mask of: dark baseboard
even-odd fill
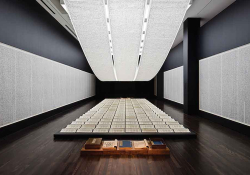
[[[69,109],[75,106],[80,104],[85,103],[95,98],[96,97],[89,97],[91,98],[84,99],[80,101],[69,104],[53,110],[37,115],[26,119],[0,128],[0,138],[2,138],[8,135],[12,134],[25,128],[41,121],[45,119],[53,116],[61,112]]]
[[[245,135],[250,136],[250,126],[247,126],[243,124],[227,119],[213,114],[202,111],[199,111],[199,116],[205,118],[221,125],[236,131],[240,133]]]
[[[161,100],[167,103],[167,104],[172,106],[175,107],[179,108],[183,110],[183,104],[178,103],[164,98],[157,97],[158,100]]]

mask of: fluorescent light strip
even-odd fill
[[[149,18],[151,3],[152,0],[145,0],[145,5],[144,14],[142,26],[142,31],[140,45],[139,52],[139,56],[138,58],[139,60],[141,56],[142,55],[145,42],[146,35],[147,31],[147,29]],[[140,59],[138,62],[138,64],[136,68],[135,75],[133,81],[135,81],[138,74],[140,63]]]
[[[87,59],[89,64],[97,78],[103,81],[116,81],[113,65],[112,56],[110,50],[109,38],[107,34],[107,28],[104,4],[102,0],[91,0],[93,1],[87,0],[64,0],[67,10],[68,8],[68,13],[75,30],[78,40]]]
[[[109,6],[108,0],[103,0],[104,4],[105,12],[106,19],[107,29],[109,41],[110,48],[111,58],[113,62],[113,67],[114,75],[117,82],[118,80],[115,67],[115,63],[113,50],[112,37],[111,32],[111,28],[110,24],[111,22],[109,14],[109,8],[108,4]]]
[[[171,48],[180,27],[184,18],[187,9],[190,3],[190,0],[170,0],[166,1],[162,0],[153,0],[151,4],[150,12],[150,16],[148,22],[147,30],[147,34],[145,39],[145,43],[143,47],[143,52],[141,57],[140,66],[137,77],[136,77],[135,81],[148,81],[155,77],[158,72],[163,64]]]
[[[64,10],[68,13],[68,10],[65,4],[64,0],[60,0],[60,3]]]

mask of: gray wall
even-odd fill
[[[200,110],[214,114],[231,120],[250,125],[250,62],[250,44],[240,47],[218,54],[203,59],[199,61],[200,68],[199,70],[200,100]]]
[[[95,77],[93,74],[70,67],[65,65],[31,53],[0,43],[0,127],[43,113],[51,110],[95,95]]]
[[[180,67],[166,71],[164,73],[164,98],[178,103],[183,104],[183,66]]]

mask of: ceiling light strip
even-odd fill
[[[145,43],[144,45],[140,63],[140,68],[136,77],[135,81],[148,81],[155,77],[158,72],[162,66],[171,48],[180,27],[186,12],[190,3],[190,0],[170,0],[166,1],[162,0],[154,0],[151,2],[150,15],[148,22],[147,30],[147,34],[145,38]]]
[[[136,67],[135,75],[133,81],[135,81],[138,74],[141,58],[141,54],[142,55],[145,42],[146,35],[147,31],[147,29],[149,18],[151,3],[152,0],[145,0],[145,6],[143,20],[142,27],[142,31],[140,43],[139,54],[138,61],[138,65]]]
[[[113,51],[112,37],[111,32],[110,18],[109,11],[108,0],[103,0],[104,4],[105,12],[106,19],[107,29],[109,42],[110,50],[111,58],[113,63],[113,67],[114,75],[117,82],[118,80],[115,68],[115,63]]]
[[[68,8],[68,13],[81,46],[84,53],[89,64],[97,78],[102,81],[114,81],[116,80],[114,72],[113,65],[112,57],[110,52],[110,48],[109,39],[107,33],[107,29],[105,11],[102,0],[64,0],[67,10]]]

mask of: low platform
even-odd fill
[[[103,150],[102,148],[100,149],[85,149],[84,146],[81,150],[81,156],[90,155],[162,155],[169,155],[170,153],[169,147],[168,149],[166,146],[166,149],[154,149],[150,148],[146,149],[138,149],[124,150],[120,150],[118,147],[117,150]]]
[[[125,99],[106,99],[75,120],[66,126],[61,130],[54,134],[54,139],[75,138],[86,138],[90,137],[113,138],[130,138],[135,136],[140,138],[155,137],[194,137],[197,135],[181,124],[173,118],[167,114],[145,99],[132,99],[129,98]]]

